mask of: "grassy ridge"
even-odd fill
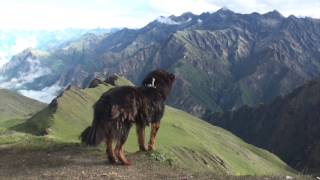
[[[222,129],[217,127],[211,126],[205,122],[190,115],[182,111],[173,108],[167,107],[165,116],[162,122],[158,138],[158,148],[165,153],[170,154],[170,157],[177,157],[174,159],[187,167],[198,170],[225,171],[231,174],[243,175],[246,174],[283,174],[286,168],[285,164],[275,156],[266,151],[245,143],[241,139]],[[136,138],[132,132],[128,144],[130,150],[134,151],[137,147],[135,144]]]
[[[290,174],[291,170],[282,161],[272,154],[266,151],[247,144],[237,137],[222,129],[211,125],[201,120],[182,111],[167,106],[157,140],[157,148],[159,152],[175,162],[185,167],[198,171],[209,171],[219,173],[225,173],[238,175],[253,174]],[[58,98],[56,106],[51,105],[24,123],[14,128],[14,129],[28,133],[36,134],[40,134],[45,131],[49,135],[45,137],[52,137],[64,142],[70,142],[77,143],[79,135],[84,128],[90,125],[92,118],[92,105],[100,96],[104,92],[113,86],[98,85],[98,87],[87,89],[79,89],[72,87],[64,92],[62,96]],[[126,145],[126,150],[130,152],[134,152],[138,150],[135,128],[132,128],[129,139]],[[149,135],[149,127],[146,134]]]
[[[29,118],[37,112],[46,106],[45,104],[37,101],[18,94],[4,89],[0,89],[0,127],[5,127],[7,128],[19,124],[24,121],[24,120]]]

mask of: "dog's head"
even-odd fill
[[[162,92],[165,97],[166,98],[169,94],[172,87],[173,83],[175,79],[175,75],[164,70],[157,69],[149,73],[145,78],[142,83],[143,86],[151,88],[154,88]]]

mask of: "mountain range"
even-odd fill
[[[169,104],[201,117],[208,113],[236,109],[244,105],[254,106],[260,103],[269,102],[277,96],[287,94],[295,88],[320,75],[320,21],[312,18],[298,18],[294,16],[284,17],[278,12],[274,11],[263,14],[256,13],[246,14],[239,14],[226,9],[221,9],[216,12],[197,15],[190,13],[185,13],[180,16],[160,17],[140,29],[124,29],[105,35],[99,36],[92,34],[87,34],[79,39],[65,43],[58,48],[51,52],[40,52],[34,49],[28,49],[12,58],[10,62],[1,69],[0,76],[0,87],[14,89],[25,95],[49,102],[54,97],[46,98],[46,93],[57,95],[59,91],[70,84],[85,87],[98,74],[110,74],[117,73],[124,76],[136,84],[151,70],[157,68],[162,68],[175,73],[177,79],[172,95],[169,99]]]
[[[0,67],[11,59],[12,56],[17,54],[27,48],[36,48],[40,50],[52,51],[56,46],[68,41],[76,39],[83,35],[87,33],[101,34],[113,32],[117,30],[116,28],[112,29],[103,29],[99,28],[95,29],[85,29],[67,28],[69,29],[55,30],[25,30],[9,29],[5,30],[0,28],[0,42],[1,40],[0,49]]]
[[[296,89],[291,93],[282,97],[278,97],[270,103],[260,105],[254,108],[244,106],[236,110],[223,113],[216,113],[208,115],[207,119],[213,124],[225,128],[249,143],[268,150],[276,154],[291,166],[305,172],[319,173],[320,171],[320,112],[320,79],[318,78]]]

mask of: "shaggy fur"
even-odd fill
[[[122,86],[124,87],[116,87],[104,93],[94,105],[94,118],[91,127],[86,128],[81,135],[82,142],[91,146],[95,146],[105,141],[107,148],[107,152],[110,163],[116,163],[116,157],[125,165],[129,165],[131,164],[126,158],[124,154],[124,143],[126,142],[130,129],[136,123],[139,147],[142,152],[146,150],[144,139],[145,126],[151,125],[151,129],[150,140],[148,144],[148,149],[152,151],[155,147],[155,139],[157,132],[160,127],[160,121],[164,113],[165,105],[165,101],[171,89],[173,83],[175,79],[174,75],[163,70],[155,70],[148,74],[140,87]],[[113,142],[116,141],[116,146],[113,150]]]

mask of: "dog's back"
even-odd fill
[[[138,89],[134,87],[128,86],[124,86],[120,87],[116,87],[104,93],[96,103],[95,102],[94,109],[94,117],[100,120],[105,121],[119,120],[122,121],[130,121],[134,122],[135,120],[134,118],[138,112],[138,109],[141,103],[142,96]]]
[[[88,145],[94,146],[100,144],[108,133],[109,134],[116,136],[119,130],[123,128],[121,125],[123,123],[127,123],[131,128],[131,124],[135,122],[141,103],[142,96],[138,89],[134,87],[128,86],[122,86],[113,88],[103,94],[97,102],[93,105],[94,111],[94,116],[92,126],[87,128],[81,135],[81,140]]]

